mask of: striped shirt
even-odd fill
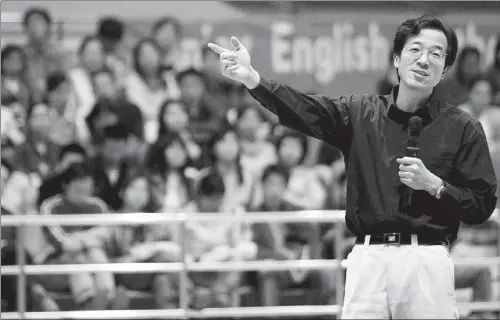
[[[97,214],[110,212],[107,206],[103,201],[96,197],[90,197],[79,203],[75,203],[70,201],[62,195],[56,195],[44,201],[43,202],[40,209],[40,214],[43,215],[68,214]],[[94,226],[64,226],[50,225],[48,226],[44,226],[43,229],[45,236],[53,248],[59,251],[62,250],[62,244],[65,238],[71,233],[87,229]]]

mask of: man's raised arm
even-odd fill
[[[306,95],[288,86],[276,83],[259,74],[251,65],[251,58],[246,48],[233,36],[231,40],[234,50],[227,49],[212,43],[207,45],[220,55],[221,71],[224,76],[244,84],[252,96],[266,108],[278,116],[280,124],[307,135],[324,141],[344,151],[348,150],[352,137],[351,112],[360,105],[360,101],[353,96],[344,96],[334,100],[322,95]]]

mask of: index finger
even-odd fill
[[[420,161],[420,159],[419,158],[409,157],[404,157],[402,158],[398,158],[397,161],[398,163],[408,165],[414,164],[418,164]]]
[[[208,43],[208,47],[212,49],[215,52],[219,54],[223,53],[224,52],[229,51],[229,50],[222,47],[216,44],[212,43]]]

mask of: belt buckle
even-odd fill
[[[400,243],[401,234],[399,233],[385,233],[383,236],[384,244],[399,245]]]

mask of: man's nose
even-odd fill
[[[429,56],[428,52],[423,52],[419,59],[417,61],[417,65],[418,63],[419,67],[428,67],[429,65]]]

